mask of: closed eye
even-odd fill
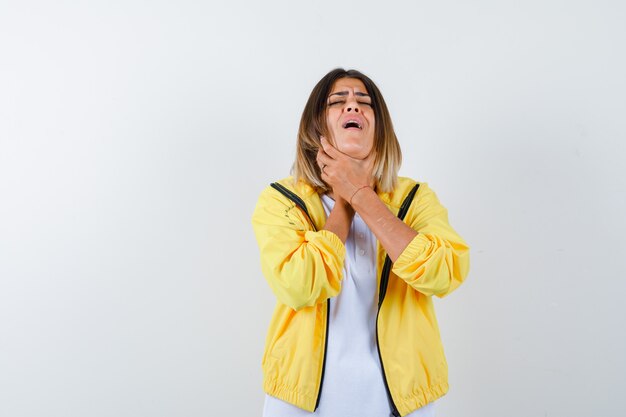
[[[337,104],[342,104],[346,102],[344,101],[335,101],[337,102],[332,102],[327,105],[331,106]],[[362,102],[360,101],[357,103],[365,105],[372,106],[372,104],[368,102]]]

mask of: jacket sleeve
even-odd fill
[[[461,238],[449,224],[447,209],[441,205],[435,193],[426,183],[422,183],[412,203],[405,220],[418,233],[395,261],[392,268],[392,272],[405,281],[414,289],[426,295],[435,295],[442,298],[454,291],[465,279],[469,271],[469,248],[465,241]]]
[[[260,195],[252,217],[252,224],[260,251],[261,267],[263,273],[278,301],[296,310],[312,306],[338,294],[340,290],[345,252],[345,246],[337,235],[327,230],[313,231],[306,214],[291,201],[272,188],[268,186]]]

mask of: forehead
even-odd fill
[[[331,89],[331,93],[342,91],[347,91],[352,90],[355,92],[359,92],[368,93],[368,92],[364,84],[361,80],[354,78],[340,78],[334,83]]]

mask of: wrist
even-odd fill
[[[352,212],[354,211],[349,202],[340,196],[335,197],[335,204],[334,202],[333,210],[339,210],[348,212]]]
[[[351,198],[350,203],[354,210],[358,212],[358,208],[362,206],[372,194],[377,195],[371,186],[367,185],[356,189]]]
[[[362,185],[364,186],[356,187],[349,199],[349,203],[352,207],[353,206],[355,202],[355,198],[359,198],[357,196],[362,193],[368,190],[374,191],[370,185]]]

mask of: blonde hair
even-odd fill
[[[331,191],[331,187],[322,180],[321,172],[316,160],[318,150],[321,146],[320,136],[330,137],[326,121],[327,99],[335,82],[341,78],[354,78],[362,81],[370,95],[375,118],[374,149],[376,153],[374,168],[375,186],[377,190],[384,192],[390,192],[396,187],[398,174],[402,159],[401,151],[385,101],[380,91],[370,78],[355,70],[345,70],[340,67],[331,71],[320,80],[313,89],[304,108],[299,126],[295,161],[291,169],[291,173],[294,177],[294,183],[302,180],[314,187],[319,194]]]

